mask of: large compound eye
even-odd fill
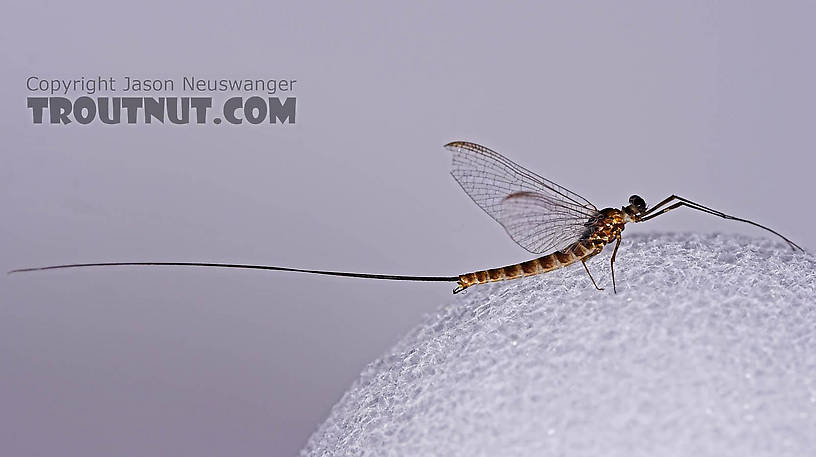
[[[646,209],[646,204],[645,202],[640,196],[636,195],[632,195],[629,199],[630,204],[637,208],[638,210],[642,211]]]

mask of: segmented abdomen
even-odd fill
[[[597,241],[581,240],[564,249],[529,261],[507,266],[464,274],[459,276],[458,286],[455,293],[473,285],[512,279],[540,274],[555,270],[569,265],[576,262],[593,256],[603,249],[604,243]]]

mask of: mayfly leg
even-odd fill
[[[614,265],[617,252],[621,242],[621,237],[618,235],[611,259],[610,265],[613,284],[613,292],[616,293],[616,285],[614,269]]]
[[[805,250],[784,236],[772,229],[752,221],[745,219],[729,215],[684,198],[676,195],[671,195],[656,205],[646,211],[640,221],[645,221],[656,217],[672,210],[683,206],[717,216],[726,219],[744,222],[766,230],[778,236],[787,242],[794,250],[798,249],[803,252]],[[678,200],[678,202],[657,211],[660,208],[675,200]]]
[[[605,290],[602,288],[598,287],[588,268],[584,259],[581,259],[581,261],[595,288],[600,291]]]

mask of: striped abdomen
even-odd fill
[[[473,285],[512,279],[540,274],[555,270],[569,265],[576,262],[593,256],[603,249],[604,243],[600,241],[581,240],[562,250],[522,263],[460,275],[457,288],[453,292],[458,292]]]

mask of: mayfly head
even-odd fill
[[[632,195],[629,199],[629,205],[622,208],[631,221],[636,222],[640,221],[642,215],[646,212],[647,206],[644,200],[640,196],[636,195]]]

